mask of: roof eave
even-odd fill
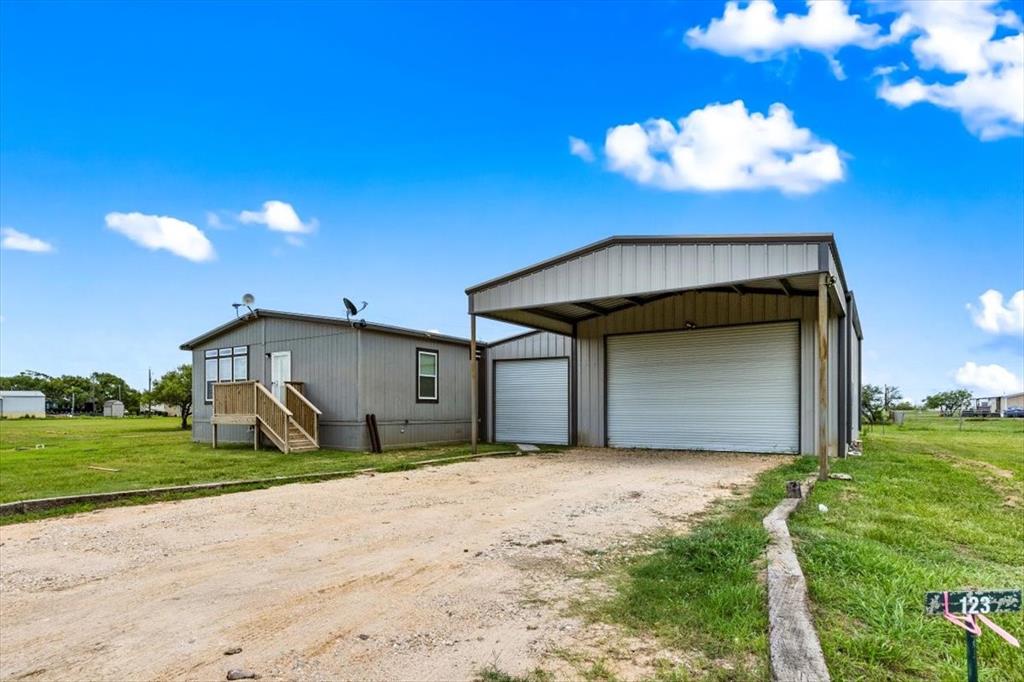
[[[468,296],[480,291],[582,256],[608,246],[625,243],[638,244],[663,243],[670,244],[705,243],[779,243],[802,242],[828,242],[832,247],[840,274],[842,270],[839,260],[833,233],[769,233],[765,234],[698,235],[615,235],[539,262],[467,288],[465,292]]]

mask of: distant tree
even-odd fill
[[[874,425],[883,421],[885,404],[884,399],[884,392],[883,388],[872,384],[867,384],[862,387],[861,396],[861,412],[868,423]]]
[[[28,391],[35,390],[44,391],[48,379],[33,373],[22,372],[17,375],[5,377],[0,377],[0,390],[13,390]]]
[[[89,377],[93,384],[95,404],[100,407],[105,400],[120,400],[124,403],[126,411],[132,413],[138,413],[140,406],[140,392],[130,387],[125,380],[113,374],[105,372],[95,372]]]
[[[925,399],[924,404],[927,409],[940,409],[942,413],[948,416],[960,416],[960,421],[959,428],[962,429],[963,425],[963,410],[970,406],[971,401],[973,397],[970,391],[963,389],[946,391],[927,396]]]
[[[179,407],[181,412],[181,429],[188,429],[188,421],[192,408],[192,366],[186,363],[178,368],[166,373],[154,382],[151,394],[151,399],[156,402]]]
[[[895,408],[896,403],[903,398],[901,391],[897,386],[891,386],[886,384],[883,388],[883,408],[885,412],[885,416],[890,419]]]
[[[902,401],[894,405],[892,409],[900,411],[908,411],[916,409],[914,405],[910,401],[906,400],[902,400]]]

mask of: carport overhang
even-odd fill
[[[614,236],[466,289],[470,315],[573,336],[579,323],[689,291],[817,297],[823,273],[832,315],[845,316],[852,303],[832,233],[816,234],[680,236]]]

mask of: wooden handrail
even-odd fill
[[[304,396],[301,392],[294,388],[292,384],[286,383],[286,389],[296,396],[318,415],[322,415],[322,411],[319,409]]]
[[[293,413],[283,404],[265,387],[258,382],[254,384],[255,415],[265,426],[269,431],[283,443],[283,452],[288,453],[290,449],[288,433],[289,422]]]
[[[286,384],[285,398],[287,404],[294,414],[292,421],[301,432],[319,447],[318,428],[319,416],[323,413],[316,407],[309,400],[290,384]]]

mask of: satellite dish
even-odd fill
[[[255,301],[255,297],[250,293],[245,293],[242,298],[242,302],[244,305],[251,306]]]
[[[364,300],[358,308],[350,299],[343,297],[343,303],[346,310],[346,318],[354,327],[355,325],[351,318],[356,315],[367,307],[367,302]],[[365,327],[365,321],[360,321],[360,326]]]

